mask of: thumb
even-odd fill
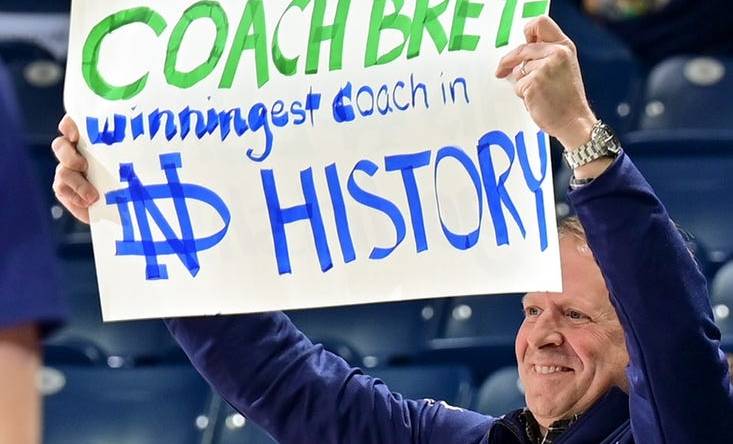
[[[79,135],[78,128],[76,124],[70,115],[66,114],[59,123],[58,128],[59,132],[73,143],[79,142]]]

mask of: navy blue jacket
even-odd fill
[[[733,403],[726,362],[719,348],[720,334],[713,321],[705,280],[659,200],[629,159],[623,154],[599,179],[569,195],[587,232],[588,242],[602,270],[626,335],[630,364],[627,372],[630,384],[629,396],[614,387],[584,414],[557,443],[634,443],[650,444],[733,443]],[[283,443],[363,443],[386,444],[396,443],[470,444],[521,443],[526,442],[515,411],[498,419],[429,400],[407,400],[318,345],[314,345],[281,313],[169,320],[168,326],[195,366],[228,402]]]

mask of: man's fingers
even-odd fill
[[[520,46],[503,57],[499,64],[496,73],[497,78],[505,78],[512,73],[516,66],[525,61],[542,59],[550,55],[560,46],[574,48],[573,44],[556,23],[548,17],[542,16],[531,21],[526,25],[524,30],[527,43]]]
[[[74,217],[83,222],[89,224],[89,213],[88,208],[81,198],[77,195],[68,187],[63,187],[60,193],[56,193],[56,198]]]
[[[543,60],[531,60],[525,63],[521,63],[514,68],[512,72],[512,76],[517,82],[531,73],[539,69],[545,62],[544,58]]]
[[[78,208],[88,208],[89,204],[69,186],[62,183],[54,186],[54,192],[57,199],[66,206],[66,204],[70,204]]]
[[[523,100],[527,100],[527,94],[533,83],[534,78],[537,74],[537,71],[532,71],[525,76],[518,80],[514,85],[514,91],[517,96],[518,97]]]
[[[57,166],[53,189],[57,199],[74,217],[85,223],[89,223],[89,216],[88,207],[99,199],[99,195],[96,189],[88,182],[83,174],[87,169],[88,163],[79,153],[76,148],[76,144],[79,140],[79,134],[77,126],[68,114],[62,118],[57,130],[63,135],[55,139],[51,145],[55,155],[60,162]]]
[[[497,78],[506,78],[517,66],[526,61],[542,59],[551,55],[556,48],[556,44],[542,43],[532,43],[522,45],[509,53],[502,58],[497,69],[496,74]]]
[[[570,41],[568,37],[564,34],[558,24],[553,20],[545,15],[532,20],[525,25],[524,32],[526,40],[529,43],[539,42],[554,43],[566,43]]]
[[[56,157],[63,166],[74,171],[83,172],[87,171],[87,161],[76,149],[75,145],[70,140],[63,136],[55,138],[51,145],[53,151]]]
[[[97,190],[87,180],[81,173],[64,167],[60,164],[56,172],[56,181],[54,184],[54,189],[57,193],[62,187],[69,187],[88,204],[91,204],[97,201],[99,197]]]
[[[58,129],[61,134],[67,138],[73,143],[79,142],[79,134],[78,129],[75,123],[71,117],[67,113],[62,119],[59,124]]]

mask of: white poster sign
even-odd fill
[[[103,197],[91,210],[93,244],[105,320],[237,313],[463,295],[561,289],[561,281],[548,139],[531,121],[508,80],[497,80],[493,74],[502,55],[524,40],[522,27],[530,18],[546,13],[550,1],[384,0],[247,0],[142,2],[138,0],[73,0],[65,102],[81,133],[80,148],[90,163],[89,177]]]

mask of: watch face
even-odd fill
[[[619,140],[611,128],[607,124],[603,124],[598,127],[598,133],[593,136],[599,137],[595,140],[597,140],[601,148],[613,154],[618,154],[620,150],[620,144]]]

